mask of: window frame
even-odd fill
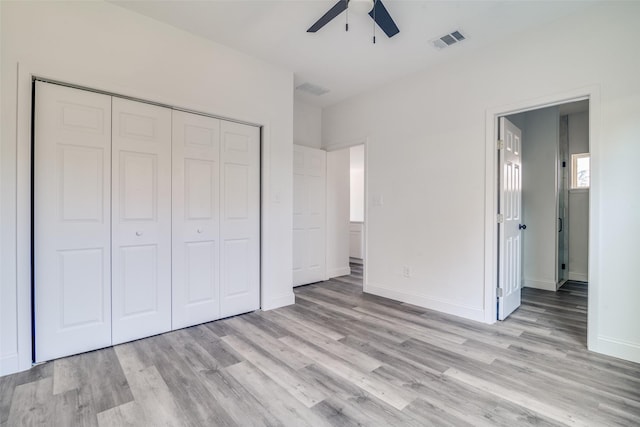
[[[571,183],[570,190],[588,190],[590,187],[590,171],[591,167],[590,156],[590,152],[580,153],[571,154],[571,169],[570,173],[571,177]],[[586,186],[580,186],[578,182],[578,160],[587,158],[588,162],[588,170],[589,174],[588,181]]]

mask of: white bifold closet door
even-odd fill
[[[171,109],[114,97],[112,103],[112,322],[112,341],[116,344],[164,332],[171,330],[171,113]]]
[[[259,131],[257,127],[233,123],[186,112],[173,111],[173,328],[176,329],[258,309],[260,294],[259,277],[260,245]]]
[[[111,128],[111,97],[104,95],[36,81],[34,176],[34,251],[36,361],[40,362],[111,345],[111,226],[110,222]]]
[[[125,342],[212,320],[256,310],[260,305],[260,139],[259,128],[53,84],[37,82],[35,110],[34,202],[35,240],[35,317],[36,361],[40,362]]]
[[[173,266],[173,328],[176,329],[213,320],[220,318],[220,218],[219,214],[220,204],[220,120],[185,112],[173,111],[173,196],[172,200]]]
[[[293,174],[293,248],[292,273],[293,287],[325,280],[326,268],[325,238],[326,234],[326,152],[322,150],[296,145],[294,145]]]
[[[221,120],[220,139],[220,253],[221,317],[225,317],[256,310],[260,308],[260,128]]]

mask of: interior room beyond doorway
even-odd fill
[[[528,227],[522,231],[522,285],[527,287],[555,291],[567,281],[588,282],[589,202],[589,109],[588,99],[512,115],[507,118],[522,131],[522,222]],[[586,159],[579,165],[577,159]]]

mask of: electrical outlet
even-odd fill
[[[402,267],[402,273],[403,277],[408,278],[411,276],[411,271],[410,267],[405,265],[405,266]]]

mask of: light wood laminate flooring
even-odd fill
[[[247,314],[42,364],[28,371],[0,378],[0,425],[105,426],[348,426],[355,425],[376,426],[587,425],[591,426],[640,425],[640,365],[586,351],[586,285],[568,282],[556,293],[524,288],[521,307],[505,322],[487,325],[362,293],[361,267],[354,265],[352,275],[295,289],[296,305],[271,311]]]

